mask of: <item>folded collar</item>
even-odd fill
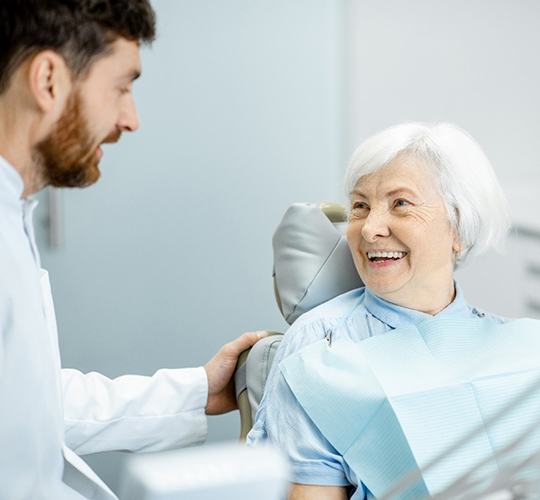
[[[21,176],[4,158],[0,156],[0,197],[6,196],[13,199],[20,200],[24,188],[24,184]]]
[[[423,312],[394,304],[377,296],[366,287],[365,294],[364,304],[367,310],[374,316],[392,328],[397,328],[409,324],[417,324],[424,320],[433,316]],[[468,305],[465,300],[463,292],[460,286],[454,281],[456,293],[454,300],[444,309],[434,316],[441,317],[456,315],[467,315],[469,311]]]

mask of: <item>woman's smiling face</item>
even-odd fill
[[[400,155],[382,169],[359,179],[351,196],[351,208],[347,234],[348,241],[356,268],[365,285],[377,295],[396,304],[434,314],[449,304],[454,296],[453,276],[454,260],[453,253],[459,249],[459,243],[449,221],[443,200],[435,184],[433,175],[423,163],[409,156]]]

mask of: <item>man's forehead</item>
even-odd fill
[[[90,78],[93,74],[99,73],[101,76],[110,75],[116,78],[125,78],[131,81],[139,77],[141,73],[141,66],[139,45],[137,42],[128,40],[124,38],[117,38],[111,45],[110,49],[105,55],[94,62],[89,74]]]

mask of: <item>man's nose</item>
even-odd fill
[[[121,109],[117,125],[119,130],[123,132],[133,132],[139,128],[139,120],[135,102],[133,95],[130,94],[126,96],[124,104]]]
[[[390,230],[387,218],[388,215],[387,210],[374,210],[372,209],[365,220],[362,229],[362,237],[369,242],[375,242],[378,238],[390,236]]]

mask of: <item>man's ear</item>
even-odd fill
[[[63,57],[57,53],[51,50],[44,50],[35,55],[31,60],[28,69],[29,88],[37,106],[42,112],[60,112],[63,108],[65,102],[71,91],[72,84],[70,72]]]

